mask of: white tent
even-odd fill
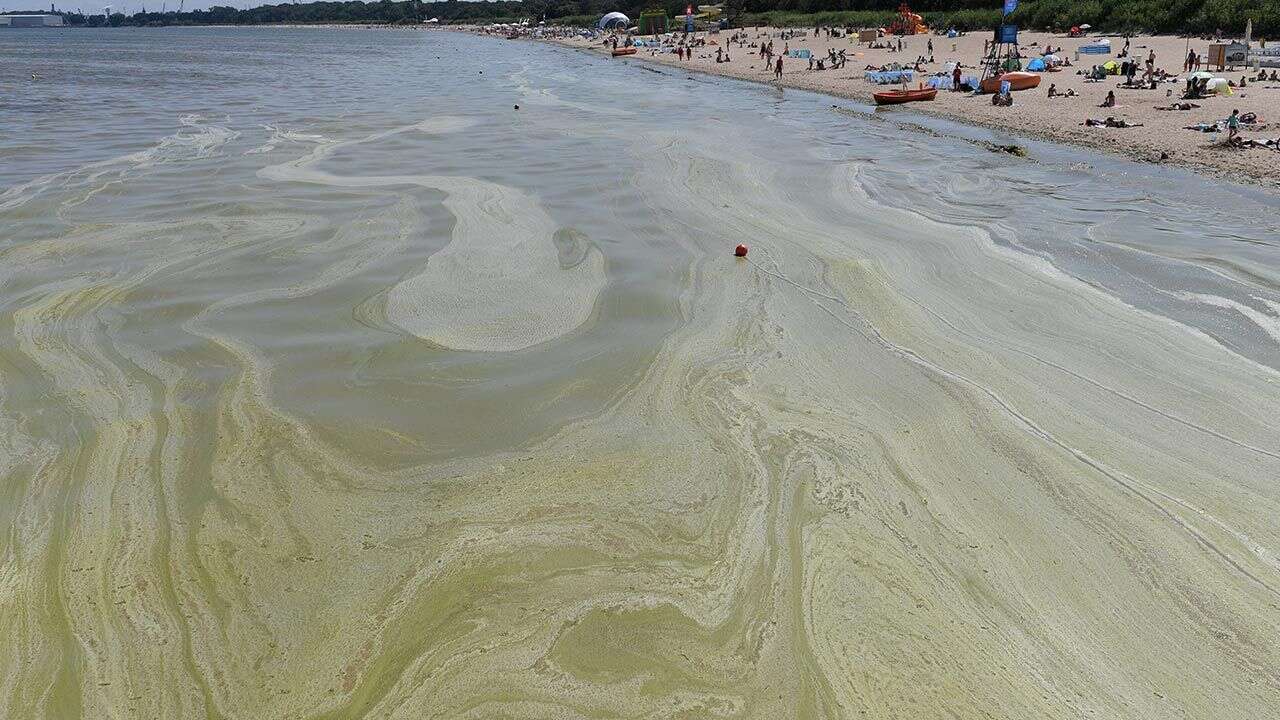
[[[1233,95],[1234,92],[1227,79],[1215,77],[1209,80],[1206,86],[1206,90],[1221,95]]]
[[[601,17],[598,23],[598,28],[603,30],[612,27],[619,26],[626,27],[631,24],[630,19],[624,14],[620,12],[610,12]]]

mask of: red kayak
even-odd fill
[[[912,90],[895,90],[873,93],[873,99],[877,105],[884,105],[899,104],[920,101],[931,101],[935,99],[937,92],[936,88],[924,88]]]
[[[1034,88],[1040,84],[1040,75],[1034,73],[1018,71],[1011,71],[987,78],[980,83],[980,90],[984,93],[994,93],[998,92],[1003,81],[1009,81],[1011,91],[1016,91]]]
[[[612,56],[615,57],[633,55],[638,51],[635,47],[623,47],[612,50]]]

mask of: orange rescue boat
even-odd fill
[[[934,100],[938,91],[934,88],[921,88],[913,90],[905,89],[872,93],[876,105],[884,105],[899,104],[920,101],[930,101]]]
[[[633,45],[628,47],[621,47],[612,50],[612,57],[626,56],[635,54],[637,50]]]
[[[1041,79],[1039,74],[1020,71],[1011,71],[983,79],[980,84],[980,90],[984,93],[998,93],[1003,81],[1009,81],[1011,91],[1016,91],[1030,89],[1037,87]]]

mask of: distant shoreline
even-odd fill
[[[16,30],[28,29],[35,30],[94,30],[99,29],[124,30],[205,29],[241,29],[264,28],[317,29],[370,29],[415,31],[439,29],[439,26],[427,25],[409,25],[354,23],[327,23],[266,23],[244,24],[180,24],[158,25],[122,25],[118,26],[100,25],[96,26],[82,25],[70,25],[42,28],[12,28]]]

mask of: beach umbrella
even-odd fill
[[[1203,79],[1206,80],[1212,80],[1216,77],[1212,73],[1203,71],[1198,71],[1190,74],[1189,79],[1199,80]]]
[[[1089,24],[1082,24],[1077,27],[1082,30],[1089,30],[1093,27]]]

